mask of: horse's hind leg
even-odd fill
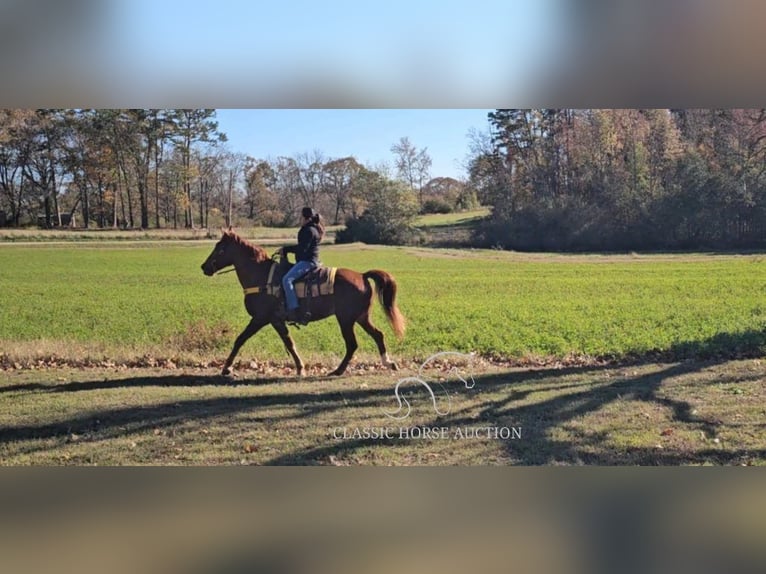
[[[358,347],[358,345],[354,331],[354,320],[344,320],[338,319],[341,330],[346,346],[346,353],[340,365],[336,369],[336,370],[330,373],[330,376],[339,376],[344,373],[353,355]]]
[[[289,334],[288,328],[283,321],[272,322],[273,329],[275,329],[281,338],[287,350],[292,357],[293,358],[298,376],[302,376],[303,374],[304,365],[300,357],[297,352],[293,341]]]
[[[385,367],[389,367],[393,370],[398,370],[398,365],[389,358],[385,344],[384,336],[383,332],[373,325],[368,314],[366,314],[357,321],[361,326],[374,340],[378,348],[382,363]]]
[[[235,341],[233,348],[226,361],[222,370],[222,375],[226,376],[231,374],[231,367],[237,354],[242,346],[247,340],[261,329],[266,324],[261,321],[257,321],[254,317],[238,337]]]

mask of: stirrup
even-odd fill
[[[288,324],[289,323],[296,325],[296,326],[300,325],[304,326],[309,324],[311,315],[308,313],[301,313],[300,308],[293,310],[287,312],[285,320]]]

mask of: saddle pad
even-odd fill
[[[319,270],[310,274],[310,285],[311,289],[310,296],[314,297],[322,295],[330,295],[334,293],[334,282],[337,268],[333,267],[321,267]],[[307,296],[306,277],[305,277],[294,283],[298,298],[304,298]]]
[[[319,269],[310,273],[311,293],[312,297],[323,295],[330,295],[334,293],[334,282],[337,268],[333,267],[320,267]],[[275,273],[277,266],[272,264],[269,274],[265,290],[267,294],[279,297],[283,297],[281,282],[281,277]],[[307,293],[306,286],[306,277],[304,277],[294,283],[298,298],[305,298]],[[258,287],[250,289],[246,289],[244,294],[264,292]]]

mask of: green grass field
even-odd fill
[[[492,251],[329,245],[323,249],[324,263],[361,270],[380,268],[390,271],[399,282],[399,304],[410,324],[404,341],[396,342],[385,325],[393,355],[415,360],[440,351],[463,351],[523,362],[629,357],[651,353],[678,358],[751,353],[764,347],[763,329],[766,318],[766,262],[761,256],[578,256],[528,255]],[[6,360],[25,361],[51,355],[64,359],[135,359],[146,356],[179,361],[211,361],[224,358],[234,338],[248,321],[235,274],[205,278],[199,268],[214,243],[210,242],[41,245],[4,245],[0,247],[0,348]],[[300,352],[309,360],[332,363],[342,355],[343,343],[333,318],[293,332]],[[276,334],[268,328],[251,339],[241,351],[241,360],[285,361],[286,354]],[[360,329],[360,357],[376,357],[374,345]],[[376,303],[377,324],[386,325]]]
[[[461,212],[457,212],[445,214],[430,214],[419,216],[415,222],[415,226],[423,228],[449,226],[459,226],[474,222],[490,214],[489,208],[483,207],[472,210]]]
[[[494,464],[765,465],[763,442],[764,283],[766,259],[756,255],[534,255],[492,251],[329,245],[322,250],[325,263],[362,270],[381,267],[393,273],[400,285],[400,307],[410,321],[406,339],[396,342],[376,305],[376,316],[402,369],[399,373],[378,369],[374,344],[360,331],[360,349],[346,376],[336,379],[325,376],[341,359],[344,344],[332,318],[293,332],[309,376],[298,379],[276,333],[266,328],[243,346],[233,379],[219,376],[221,363],[247,319],[234,273],[207,278],[199,270],[213,240],[0,244],[0,464],[158,464],[463,465]],[[440,351],[476,352],[483,356],[467,367],[476,375],[475,387],[466,389],[446,363],[433,366],[423,374],[429,381],[443,383],[451,402],[436,388],[444,414],[436,414],[419,384],[402,387],[414,410],[403,424],[385,417],[395,406],[393,390],[399,379],[418,375],[422,360]],[[422,429],[519,428],[519,440],[502,440],[486,436],[462,439],[365,439],[337,430],[389,426],[400,433],[402,426]]]

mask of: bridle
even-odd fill
[[[215,268],[216,264],[217,255],[224,252],[222,248],[221,250],[216,250],[210,261],[210,266]],[[213,276],[229,273],[235,271],[235,267],[233,267],[224,271],[219,270],[213,271]]]
[[[280,262],[282,255],[281,249],[275,252],[271,255],[271,259],[276,265]],[[234,271],[237,269],[234,267],[223,271],[219,270],[214,272],[212,276],[216,276],[229,273]],[[215,266],[216,261],[216,257],[214,256],[211,261],[211,266]]]

